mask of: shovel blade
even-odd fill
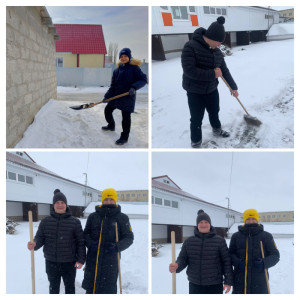
[[[245,113],[244,118],[245,120],[248,124],[256,126],[259,126],[263,123],[255,117],[254,117],[250,115],[246,115]]]
[[[89,108],[89,104],[84,104],[82,105],[76,106],[72,106],[69,108],[76,110],[86,109]]]

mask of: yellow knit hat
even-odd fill
[[[117,194],[116,190],[112,188],[109,188],[102,191],[102,203],[106,198],[110,198],[114,200],[116,204],[117,200]]]
[[[248,209],[244,211],[244,221],[245,223],[248,218],[253,218],[257,220],[257,224],[259,221],[259,215],[256,209]]]

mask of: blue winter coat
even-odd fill
[[[127,92],[132,88],[136,90],[140,89],[147,84],[147,76],[140,70],[141,61],[136,59],[131,59],[131,61],[125,64],[119,64],[118,68],[114,70],[111,82],[111,85],[109,89],[106,93],[104,97],[107,99],[120,94]],[[128,95],[111,101],[106,105],[108,105],[127,112],[133,113],[134,111],[136,96],[136,94],[132,96]]]

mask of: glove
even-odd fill
[[[112,243],[105,243],[105,252],[108,253],[113,254],[118,252],[118,248],[116,243],[110,242]]]
[[[238,266],[239,270],[244,271],[245,269],[246,263],[244,259],[241,259]]]
[[[264,270],[264,262],[262,258],[257,258],[254,262],[254,266],[257,270],[262,271]]]
[[[130,88],[129,92],[129,96],[131,96],[131,97],[135,95],[136,91],[134,88]]]

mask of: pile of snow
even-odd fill
[[[58,101],[54,99],[50,99],[39,111],[35,116],[33,123],[27,129],[22,138],[14,148],[120,148],[115,142],[119,138],[122,131],[122,116],[120,110],[115,110],[113,114],[116,124],[116,128],[114,132],[103,131],[101,127],[107,125],[104,114],[104,109],[107,104],[99,104],[92,108],[80,110],[74,110],[68,107],[89,103],[94,103],[102,100],[107,88],[85,87],[74,88],[70,87],[58,87]],[[128,142],[122,148],[148,148],[148,86],[137,91],[137,97],[135,111],[131,116],[131,130]]]
[[[148,220],[132,220],[130,221],[134,236],[134,241],[133,245],[124,251],[121,256],[121,264],[122,286],[124,294],[148,294]],[[20,222],[15,235],[6,235],[6,294],[31,294],[31,264],[30,253],[26,246],[29,239],[29,226],[28,222]],[[49,285],[45,268],[45,261],[42,249],[35,252],[36,294],[49,294]],[[84,276],[83,268],[77,271],[75,283],[75,291],[79,294],[85,294],[85,290],[80,287]],[[34,234],[36,233],[39,223],[34,221]],[[80,219],[83,229],[86,223],[86,219]],[[64,293],[64,286],[62,282],[60,293]],[[118,282],[118,293],[119,291],[119,280]]]
[[[284,236],[285,235],[287,236],[294,235],[294,223],[292,222],[263,222],[259,224],[261,224],[264,226],[264,230],[270,233],[274,236],[280,235]],[[238,231],[238,226],[245,224],[243,223],[237,223],[233,224],[229,231],[229,235],[231,235],[236,232]]]
[[[270,281],[270,288],[271,294],[294,294],[294,239],[288,238],[279,238],[275,240],[276,244],[280,253],[280,261],[273,267],[269,269]],[[152,258],[152,294],[172,294],[172,276],[168,269],[168,267],[171,262],[171,244],[163,244],[163,247],[159,249],[159,255]],[[176,275],[176,282],[177,294],[188,294],[188,282],[186,273],[186,269]],[[176,258],[180,251],[182,244],[176,244]],[[228,247],[231,240],[226,240]]]
[[[273,24],[266,35],[268,37],[282,35],[290,35],[294,36],[294,23],[281,23],[277,24]]]
[[[127,214],[131,220],[139,216],[144,216],[144,218],[148,218],[148,203],[144,202],[134,202],[136,203],[130,202],[131,203],[118,201],[118,203],[121,207],[121,212]],[[92,213],[95,212],[95,206],[98,206],[102,204],[101,201],[97,201],[99,202],[91,202],[84,211],[84,215],[87,216]]]
[[[219,114],[223,129],[231,132],[230,138],[219,138],[213,136],[206,112],[202,125],[203,139],[203,148],[294,148],[294,40],[288,40],[256,43],[246,46],[232,48],[232,55],[225,57],[226,63],[238,86],[239,98],[246,108],[250,115],[258,118],[263,123],[260,127],[248,126],[243,117],[244,111],[235,98],[231,96],[227,87],[221,80],[218,88],[220,96],[220,110]],[[175,58],[161,62],[152,61],[152,148],[190,148],[190,116],[186,92],[182,87],[182,70],[180,58]]]

